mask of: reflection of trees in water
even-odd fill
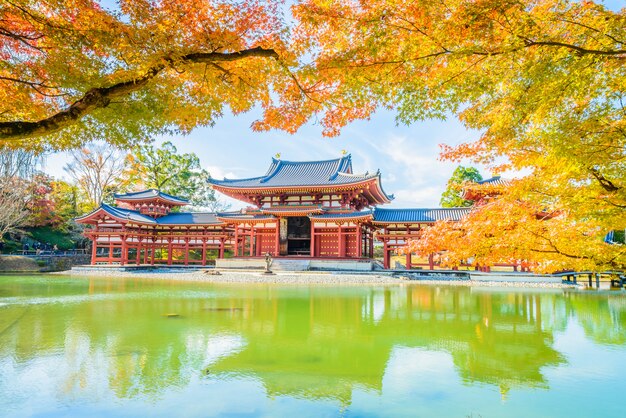
[[[589,292],[583,294],[572,292],[565,295],[568,306],[571,310],[571,314],[583,328],[587,336],[594,341],[601,344],[611,344],[622,345],[626,344],[626,330],[623,328],[626,323],[626,298],[620,294],[614,294],[602,293],[598,294]]]
[[[559,292],[503,292],[464,288],[415,286],[381,288],[363,287],[218,287],[126,281],[108,282],[95,280],[81,288],[71,287],[69,293],[71,303],[50,303],[35,305],[13,326],[0,337],[0,355],[27,363],[34,358],[64,352],[65,362],[58,375],[66,392],[104,386],[111,388],[118,397],[157,396],[167,388],[184,386],[207,370],[208,377],[236,376],[260,379],[270,395],[289,395],[312,399],[327,398],[349,403],[355,387],[381,392],[383,376],[393,347],[401,346],[448,352],[461,378],[468,384],[478,382],[498,386],[503,393],[514,387],[548,387],[541,368],[563,364],[563,357],[552,348],[554,331],[565,329],[568,316],[575,315],[590,336],[601,343],[624,344],[625,302],[622,296],[563,294]],[[49,297],[68,297],[57,286],[39,289]],[[6,318],[23,309],[23,305],[5,307]],[[166,318],[166,313],[177,313],[180,317]]]

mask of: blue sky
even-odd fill
[[[321,137],[321,127],[312,122],[303,127],[294,135],[279,131],[258,133],[251,130],[250,125],[258,116],[257,111],[237,116],[227,115],[217,121],[215,126],[195,129],[189,136],[162,137],[154,141],[158,144],[170,139],[181,153],[197,153],[203,166],[215,178],[240,178],[263,175],[270,163],[272,157],[279,152],[284,160],[309,160],[338,158],[344,150],[352,154],[354,172],[360,172],[381,170],[383,186],[387,193],[395,194],[394,207],[436,207],[448,179],[458,164],[438,160],[440,143],[452,145],[478,138],[478,132],[466,130],[454,117],[447,121],[428,121],[409,125],[396,125],[393,112],[379,111],[370,120],[355,122],[344,128],[340,136],[333,138]],[[67,178],[62,168],[68,157],[62,153],[49,156],[47,160],[46,171],[58,178]],[[247,206],[241,202],[223,197],[235,209]],[[488,169],[481,167],[485,177],[490,174]]]

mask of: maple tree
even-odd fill
[[[154,134],[177,132],[187,133],[196,126],[209,125],[229,107],[232,112],[239,113],[250,109],[256,104],[269,104],[271,85],[294,81],[286,68],[291,57],[284,49],[285,25],[281,19],[281,1],[222,2],[162,0],[119,0],[111,11],[95,0],[5,0],[0,5],[0,141],[8,146],[35,149],[67,149],[81,146],[90,141],[104,139],[113,144],[126,145],[144,141]]]
[[[613,11],[592,1],[534,0],[459,0],[402,2],[385,0],[360,1],[326,1],[308,0],[294,7],[296,16],[302,22],[295,36],[305,37],[314,51],[318,96],[314,90],[309,93],[320,103],[336,102],[335,108],[325,114],[339,126],[354,117],[357,108],[365,118],[381,106],[394,108],[402,122],[457,115],[466,126],[482,133],[477,141],[443,149],[443,158],[485,164],[497,171],[515,170],[524,174],[502,191],[499,199],[476,209],[459,225],[440,224],[427,233],[415,247],[426,252],[448,250],[447,257],[455,261],[471,256],[485,265],[516,257],[534,262],[537,270],[552,271],[562,268],[622,268],[626,263],[625,246],[605,244],[602,239],[609,230],[626,228],[626,130],[624,96],[626,89],[626,11]],[[537,215],[544,212],[553,214],[549,220]]]

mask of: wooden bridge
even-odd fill
[[[583,283],[587,284],[589,288],[593,288],[595,282],[595,288],[600,289],[600,283],[603,282],[609,281],[611,288],[615,287],[624,288],[626,285],[626,273],[613,271],[599,272],[584,271],[582,272],[570,272],[556,273],[555,276],[563,277],[564,281],[574,284]],[[608,278],[608,280],[602,280],[602,278]]]

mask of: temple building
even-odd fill
[[[91,226],[85,234],[93,241],[91,264],[195,264],[205,265],[210,257],[223,258],[227,249],[236,258],[258,258],[270,253],[273,257],[348,260],[373,260],[375,240],[383,243],[383,266],[389,269],[391,253],[411,239],[417,239],[426,226],[440,220],[459,221],[470,208],[450,208],[382,209],[377,206],[391,203],[394,197],[383,190],[380,172],[354,173],[350,154],[332,160],[297,162],[273,158],[265,174],[258,177],[239,179],[208,180],[214,190],[249,204],[248,208],[239,211],[211,213],[181,212],[179,208],[187,204],[186,200],[154,190],[115,195],[116,206],[103,205],[76,221]],[[406,267],[412,268],[411,254],[407,254]],[[435,267],[431,256],[428,267]]]

